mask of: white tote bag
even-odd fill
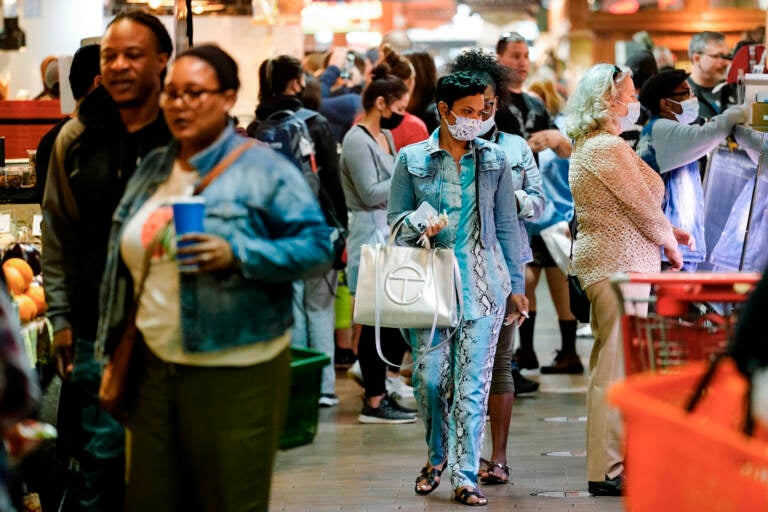
[[[458,328],[463,312],[461,279],[456,258],[452,249],[407,247],[394,245],[395,236],[400,227],[400,222],[393,228],[388,244],[362,245],[353,319],[355,323],[374,326],[376,330],[376,341],[378,354],[388,365],[399,366],[386,360],[380,350],[379,327],[432,329],[431,340],[437,328]]]

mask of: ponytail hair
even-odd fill
[[[362,104],[365,111],[368,111],[372,109],[378,97],[383,97],[387,105],[390,105],[397,100],[401,98],[408,92],[408,88],[403,80],[391,74],[391,69],[387,64],[381,63],[374,67],[371,73],[371,80],[362,92]]]
[[[381,53],[380,62],[388,65],[390,69],[389,73],[405,81],[415,76],[414,68],[410,61],[392,48],[389,44],[386,43],[381,46],[380,51]]]
[[[269,98],[282,95],[291,80],[298,79],[303,75],[303,69],[300,61],[295,57],[288,55],[283,55],[270,59],[264,60],[259,67],[259,100],[262,101]]]

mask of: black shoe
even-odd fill
[[[583,374],[584,368],[577,353],[566,353],[559,350],[552,365],[541,367],[541,374]]]
[[[334,365],[336,369],[347,369],[353,365],[356,359],[354,352],[350,349],[341,349],[336,346],[334,357]]]
[[[515,352],[514,357],[517,362],[520,369],[529,369],[531,370],[539,368],[539,363],[535,351],[531,349],[518,348]]]
[[[535,381],[528,379],[521,375],[520,370],[512,370],[513,379],[515,388],[514,393],[515,396],[536,392],[539,388],[539,383]]]
[[[588,482],[588,489],[589,493],[595,496],[621,496],[623,492],[624,476],[621,474],[612,479],[606,477],[604,481],[597,482],[591,481]]]
[[[416,421],[416,417],[413,413],[408,413],[401,411],[387,395],[381,401],[379,407],[374,408],[369,405],[368,401],[364,399],[364,403],[362,411],[358,418],[359,423],[380,424],[384,423],[395,424],[412,423]]]

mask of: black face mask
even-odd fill
[[[391,130],[397,128],[402,122],[404,118],[404,115],[392,112],[390,117],[381,117],[380,122],[380,127],[386,129]]]

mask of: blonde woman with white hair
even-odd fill
[[[619,412],[607,405],[606,392],[611,383],[624,377],[618,301],[610,287],[609,277],[616,272],[660,272],[660,247],[676,271],[683,265],[678,243],[689,244],[690,234],[672,227],[661,209],[665,186],[658,174],[641,160],[619,134],[634,125],[640,110],[629,68],[597,63],[584,74],[566,108],[568,135],[574,140],[569,170],[569,183],[574,199],[578,230],[573,249],[573,268],[586,292],[591,304],[591,326],[595,341],[591,355],[587,400],[588,415],[587,432],[587,474],[589,491],[594,495],[620,496],[623,486],[623,448]],[[650,293],[649,285],[639,285],[645,288],[632,290],[633,296]]]

